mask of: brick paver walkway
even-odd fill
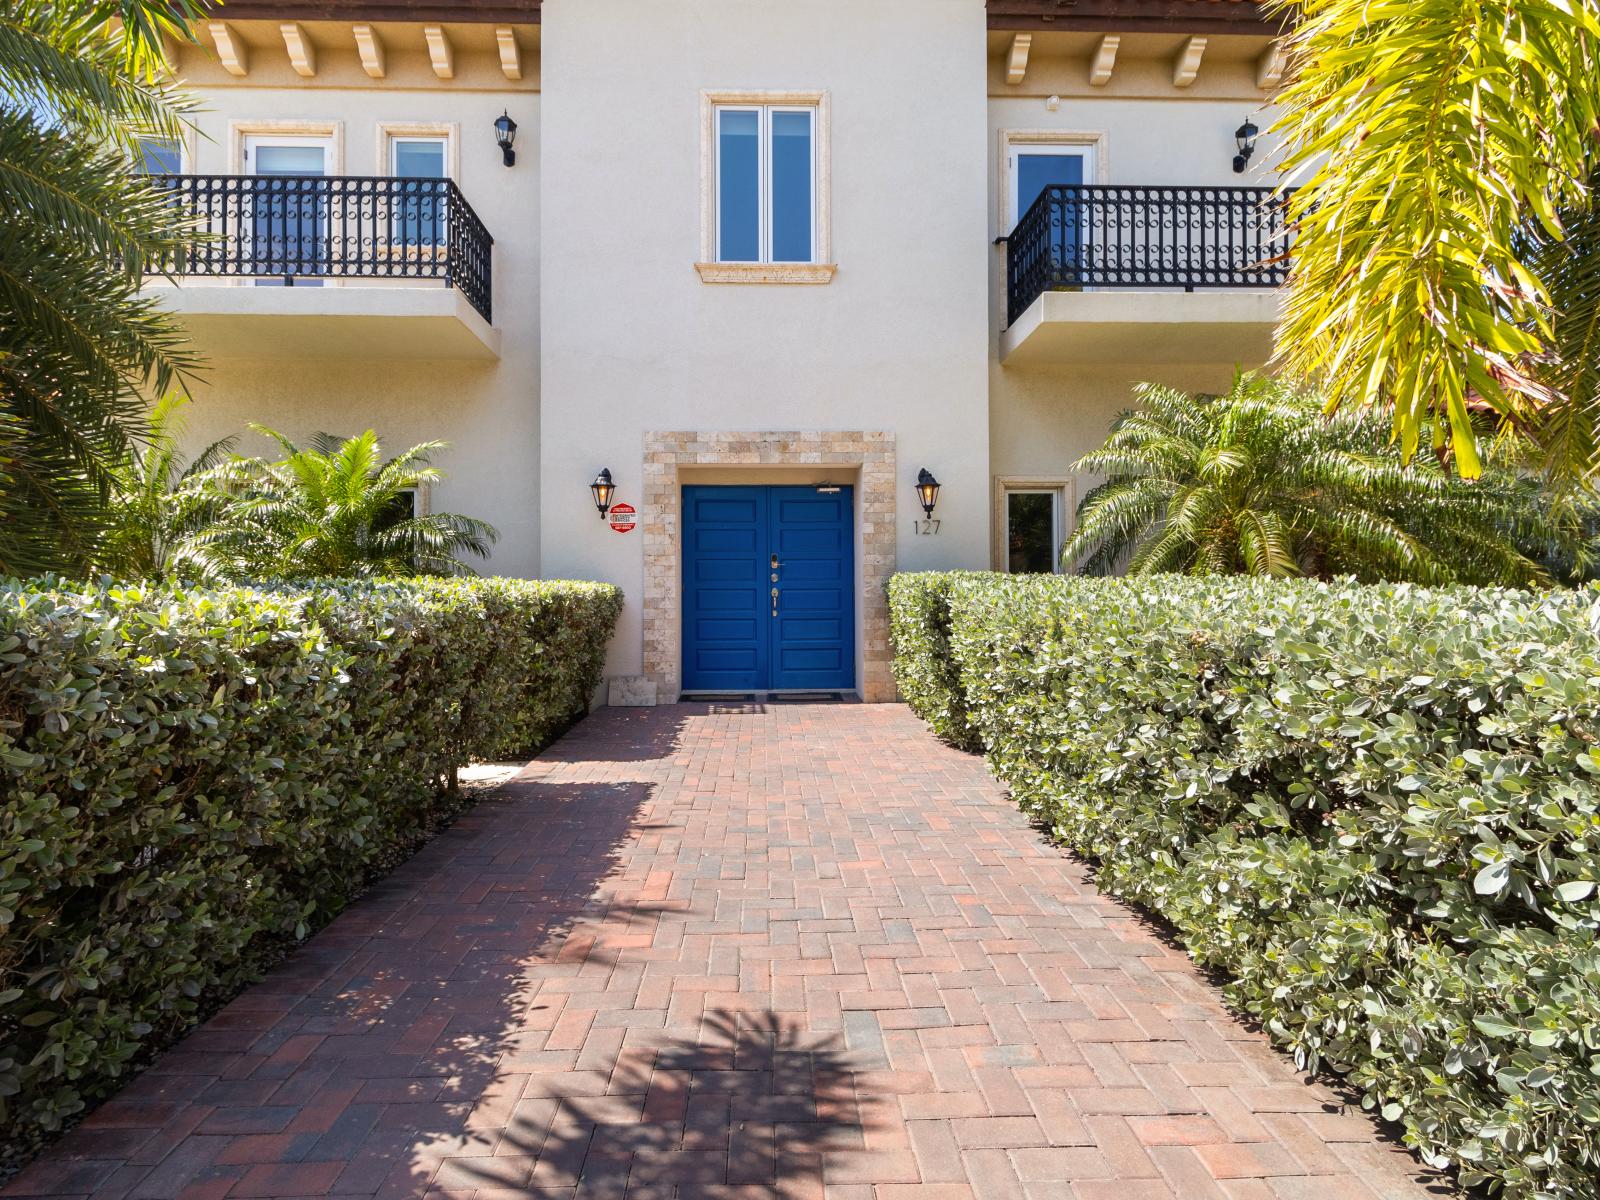
[[[677,1198],[760,1197],[892,1200],[1421,1197],[1433,1193],[1410,1160],[1225,1013],[1212,987],[1126,909],[1095,894],[1082,868],[1047,846],[1000,794],[978,760],[943,747],[901,706],[682,706],[597,713],[174,1050],[11,1184],[8,1194],[173,1198],[344,1196]]]

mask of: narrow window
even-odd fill
[[[446,179],[446,143],[442,137],[396,137],[391,140],[391,168],[395,177],[403,182],[398,184],[394,209],[396,216],[395,241],[403,246],[435,246],[443,244]]]
[[[1053,573],[1059,569],[1058,557],[1062,542],[1060,517],[1061,495],[1058,490],[1018,490],[1006,492],[1006,569],[1011,573]]]
[[[761,260],[762,222],[760,132],[763,110],[725,108],[718,111],[718,258],[727,262],[756,262]]]
[[[816,108],[809,106],[727,106],[716,109],[716,138],[717,258],[723,262],[776,263],[808,263],[816,261]]]
[[[775,262],[813,262],[814,157],[813,144],[814,109],[801,109],[775,109],[770,112],[771,146],[771,203],[772,219],[771,260]]]
[[[379,512],[374,515],[372,529],[374,533],[381,534],[393,529],[403,522],[413,521],[424,514],[421,496],[417,488],[400,489]],[[415,555],[408,555],[408,561],[414,571],[416,567]]]

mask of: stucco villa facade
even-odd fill
[[[1270,199],[1270,97],[1282,70],[1276,27],[1247,0],[573,0],[229,0],[170,54],[174,72],[202,101],[192,137],[146,155],[215,235],[158,287],[211,361],[195,388],[188,435],[198,444],[262,423],[297,437],[375,429],[390,450],[443,438],[445,480],[415,502],[488,519],[500,530],[489,573],[615,581],[628,597],[607,669],[615,702],[673,701],[680,693],[855,692],[870,700],[893,698],[883,585],[893,571],[948,568],[1049,569],[1086,485],[1069,466],[1101,441],[1139,380],[1213,391],[1268,357],[1283,273],[1282,210]],[[616,486],[602,517],[591,484],[606,469]],[[925,472],[941,485],[930,515],[916,486]],[[1240,155],[1246,123],[1260,131],[1253,154]]]

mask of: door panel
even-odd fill
[[[1046,188],[1052,185],[1078,185],[1091,183],[1090,160],[1087,149],[1076,147],[1032,147],[1014,149],[1012,153],[1012,196],[1014,209],[1011,222],[1013,229]],[[1051,221],[1048,226],[1052,264],[1072,278],[1081,270],[1087,227],[1080,205],[1071,202],[1062,211],[1060,219]]]
[[[779,559],[779,613],[772,630],[771,689],[848,689],[854,687],[854,654],[852,488],[842,488],[834,494],[818,493],[813,487],[772,488],[771,525],[772,553]]]
[[[328,205],[309,180],[327,175],[328,143],[314,138],[253,136],[244,139],[249,172],[256,177],[290,177],[282,184],[258,185],[253,189],[251,255],[263,274],[295,279],[301,286],[321,286],[319,276],[326,272]],[[274,286],[282,281],[278,279],[262,279],[257,286]]]
[[[854,613],[853,498],[849,487],[829,496],[809,487],[750,487],[688,486],[683,489],[684,539],[683,687],[687,690],[841,690],[854,688]]]
[[[684,487],[683,492],[684,529],[684,592],[683,685],[685,689],[742,691],[764,689],[768,657],[767,634],[769,600],[764,557],[768,519],[766,490],[758,487]]]

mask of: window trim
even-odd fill
[[[397,178],[396,149],[400,143],[411,141],[437,141],[443,143],[443,163],[444,177],[452,181],[459,180],[459,122],[379,122],[376,128],[375,174],[387,178]],[[441,214],[438,233],[446,240],[433,243],[407,242],[404,238],[392,236],[387,248],[390,254],[413,255],[445,245],[448,237],[445,219]]]
[[[1052,566],[1053,574],[1062,573],[1059,557],[1059,549],[1071,535],[1074,526],[1076,481],[1072,476],[997,476],[994,481],[992,564],[995,571],[1010,575],[1009,554],[1009,496],[1014,493],[1027,494],[1049,493],[1054,499],[1053,525],[1056,556]]]
[[[409,493],[413,499],[413,519],[431,515],[431,481],[423,480],[414,486],[398,489],[399,493]]]
[[[831,177],[830,100],[828,91],[746,91],[706,90],[701,92],[701,204],[700,259],[693,265],[704,283],[827,284],[838,270],[833,258],[831,218]],[[762,108],[762,128],[765,135],[771,110],[809,109],[812,113],[813,169],[812,262],[718,262],[718,172],[720,153],[717,112],[730,108]],[[762,205],[762,254],[770,258],[770,217]],[[762,174],[769,172],[770,139],[763,135]]]
[[[228,123],[228,173],[236,175],[254,174],[245,161],[245,138],[250,137],[281,137],[285,139],[312,138],[327,141],[328,149],[325,170],[328,176],[341,176],[345,173],[344,126],[342,121],[284,120],[233,120]]]
[[[240,147],[244,170],[240,173],[253,177],[258,175],[258,164],[247,159],[251,148],[260,149],[262,144],[272,147],[318,147],[324,151],[324,178],[336,173],[330,168],[335,151],[331,138],[314,135],[302,135],[249,132],[242,137]]]
[[[459,122],[381,122],[377,124],[374,161],[377,174],[391,176],[395,174],[394,157],[394,143],[405,140],[443,140],[445,144],[444,165],[446,177],[459,183],[460,177],[459,148]]]

